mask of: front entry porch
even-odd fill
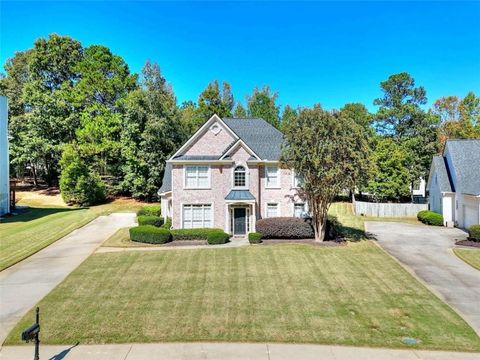
[[[255,202],[251,203],[238,203],[226,204],[226,222],[225,231],[230,234],[234,236],[242,237],[246,236],[250,232],[255,232],[255,224],[256,220],[255,211]]]

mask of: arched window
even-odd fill
[[[234,170],[234,187],[246,187],[246,171],[245,167],[241,166],[237,166]]]

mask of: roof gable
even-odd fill
[[[257,154],[260,159],[265,160],[277,161],[280,160],[281,154],[281,149],[283,141],[283,134],[277,129],[263,119],[253,118],[225,118],[224,121],[227,126]]]
[[[444,156],[448,154],[452,162],[452,169],[446,169],[455,174],[457,191],[463,193],[473,195],[480,195],[480,139],[476,140],[448,140],[444,152]]]

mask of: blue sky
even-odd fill
[[[81,41],[83,45],[102,44],[124,58],[133,72],[138,72],[147,59],[158,63],[168,81],[172,84],[179,103],[185,100],[195,100],[209,81],[216,79],[228,81],[232,86],[235,98],[243,102],[254,86],[268,85],[279,94],[279,105],[306,106],[319,102],[326,108],[338,108],[348,102],[362,102],[373,111],[372,99],[381,95],[379,83],[393,73],[407,71],[426,89],[429,103],[444,95],[464,95],[470,90],[480,94],[480,3],[438,2],[369,2],[299,2],[263,2],[259,3],[241,2],[226,3],[222,2],[87,2],[11,2],[0,0],[0,64],[17,51],[29,48],[37,37],[45,37],[52,32],[73,37]]]

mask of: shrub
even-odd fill
[[[474,241],[480,241],[480,225],[471,225],[468,230],[469,234],[469,238]]]
[[[162,218],[157,216],[147,215],[142,215],[137,217],[137,222],[138,220],[139,225],[152,225],[157,227],[161,227],[163,224],[164,223]]]
[[[261,233],[257,232],[252,232],[248,234],[248,239],[251,244],[254,244],[261,243],[262,235]]]
[[[170,232],[166,229],[150,225],[143,225],[135,227],[129,229],[130,239],[137,242],[156,244],[163,244],[171,241],[171,236]]]
[[[423,210],[417,213],[417,219],[423,223],[430,225],[441,226],[443,226],[443,217],[441,214],[431,211],[427,210]]]
[[[228,242],[230,235],[224,232],[223,230],[219,229],[212,229],[212,231],[208,233],[207,240],[208,244],[212,245],[219,244],[223,244],[227,242]]]
[[[171,230],[172,238],[174,240],[206,240],[210,244],[221,244],[227,242],[229,235],[224,232],[223,230],[214,228],[199,228],[197,229],[181,229]]]
[[[61,173],[60,182],[60,189],[62,197],[67,204],[74,204],[82,206],[88,206],[104,202],[106,198],[106,188],[99,175],[94,172],[79,158],[71,159],[67,166],[64,161],[64,166]]]
[[[314,231],[309,221],[305,219],[293,217],[275,217],[273,218],[269,218],[261,219],[256,222],[256,230],[261,233],[263,239],[305,239],[314,238]]]
[[[143,207],[141,208],[143,209],[138,210],[137,215],[138,216],[145,216],[143,215],[150,216],[161,216],[161,209],[160,205],[147,205]]]
[[[170,230],[170,229],[172,226],[172,220],[171,218],[167,218],[165,222],[161,227]]]
[[[276,217],[274,218],[269,218],[261,219],[256,222],[256,230],[262,234],[262,239],[314,239],[314,230],[311,224],[311,219],[307,219],[294,217]],[[341,233],[341,225],[335,216],[328,215],[325,239],[334,239],[337,235]]]

